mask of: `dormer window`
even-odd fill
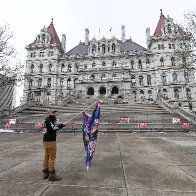
[[[171,34],[172,30],[171,32],[171,25],[169,23],[167,29],[168,29],[168,33]]]
[[[44,52],[40,52],[40,56],[39,54],[40,57],[44,57]]]

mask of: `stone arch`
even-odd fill
[[[87,95],[94,95],[94,88],[92,87],[88,87],[87,91]]]
[[[101,88],[100,86],[99,93],[101,95],[105,95],[106,93],[106,89],[103,85]]]
[[[113,86],[112,89],[111,93],[112,95],[115,94],[119,94],[119,88],[117,86]]]

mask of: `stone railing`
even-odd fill
[[[165,109],[171,113],[176,113],[183,117],[187,120],[193,123],[194,124],[196,124],[196,115],[191,112],[184,109],[174,104],[169,103],[162,99],[157,99],[157,103]]]

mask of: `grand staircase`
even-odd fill
[[[101,104],[100,131],[105,132],[132,132],[157,131],[161,132],[172,131],[195,131],[195,124],[185,118],[174,112],[168,111],[167,108],[161,106],[157,103],[147,103],[141,102],[143,103],[119,104],[108,103],[106,104]],[[48,109],[55,109],[59,112],[57,116],[59,123],[63,122],[67,122],[67,126],[61,130],[63,131],[76,132],[81,131],[82,123],[82,111],[91,114],[92,110],[96,104],[91,102],[86,104],[69,104],[65,106],[39,105],[25,105],[18,108],[9,115],[1,119],[1,123],[0,125],[4,125],[4,123],[9,121],[10,118],[16,118],[18,123],[11,125],[11,128],[26,131],[31,131],[42,130],[39,126],[35,127],[35,123],[36,124],[40,125],[43,121],[47,114]],[[173,119],[180,119],[181,122],[173,123]]]

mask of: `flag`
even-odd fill
[[[92,110],[92,115],[87,114],[83,112],[83,124],[82,128],[83,136],[84,149],[85,153],[86,169],[89,170],[91,166],[91,161],[92,161],[96,146],[97,139],[99,126],[100,110],[100,104],[101,103],[97,102],[95,107],[93,111]]]

